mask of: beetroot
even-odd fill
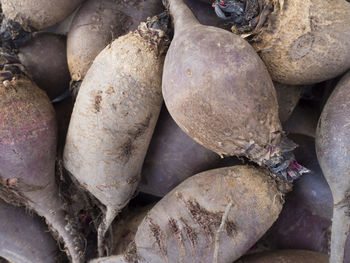
[[[350,190],[350,172],[349,174],[350,154],[349,150],[350,144],[350,134],[348,126],[350,122],[350,103],[349,105],[350,95],[349,91],[350,85],[350,71],[340,81],[325,105],[318,123],[316,138],[316,150],[318,159],[323,172],[332,192],[334,205],[333,210],[332,226],[330,263],[338,263],[344,261],[345,244],[349,232],[350,220],[350,210],[349,206]]]
[[[33,210],[45,218],[51,230],[64,241],[68,254],[73,262],[80,262],[82,255],[82,241],[66,219],[70,220],[63,207],[63,203],[60,198],[58,188],[55,182],[55,163],[57,134],[56,133],[56,122],[54,110],[45,92],[41,90],[27,77],[22,66],[15,57],[1,53],[0,88],[0,108],[2,113],[0,117],[0,197],[6,201],[18,205],[24,205]]]
[[[293,180],[306,170],[295,162],[294,157],[291,152],[296,146],[284,137],[278,115],[278,107],[275,89],[267,70],[264,64],[251,46],[243,39],[222,29],[201,25],[182,0],[170,0],[165,2],[174,20],[175,34],[166,57],[164,66],[162,87],[165,103],[171,115],[179,126],[192,138],[200,144],[222,156],[245,156],[261,165],[267,166],[275,174],[288,180]]]

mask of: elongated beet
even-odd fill
[[[21,64],[12,56],[1,53],[0,88],[0,107],[1,111],[0,122],[0,197],[10,203],[26,206],[44,217],[50,228],[58,237],[63,240],[67,249],[67,253],[71,256],[72,262],[80,262],[82,245],[78,235],[74,230],[67,227],[66,214],[59,196],[58,188],[55,182],[56,129],[56,122],[54,110],[45,92],[39,89],[26,75]]]
[[[58,247],[55,241],[47,231],[47,227],[43,221],[38,217],[27,214],[24,208],[15,207],[4,202],[5,201],[0,200],[0,257],[2,257],[13,263],[21,263],[25,262],[32,263],[55,263],[58,251]],[[35,242],[32,241],[35,236]]]
[[[305,250],[278,250],[274,251],[254,254],[241,259],[236,263],[293,263],[328,263],[328,255]]]
[[[268,176],[268,170],[245,165],[216,169],[197,174],[187,179],[169,193],[152,208],[140,225],[135,236],[135,242],[129,246],[128,250],[124,257],[125,262],[150,262],[154,263],[169,262],[203,262],[232,262],[240,257],[254,244],[276,219],[282,207],[282,194],[278,189],[275,180]]]
[[[333,212],[331,242],[331,250],[330,263],[339,263],[344,261],[344,254],[346,239],[349,231],[350,221],[349,209],[350,177],[350,154],[349,150],[350,144],[350,130],[348,126],[350,122],[350,103],[349,105],[350,95],[349,91],[350,85],[350,73],[347,73],[339,82],[327,102],[323,110],[318,124],[316,138],[316,150],[318,159],[324,175],[332,191],[334,205]]]
[[[257,0],[252,1],[230,0],[215,0],[215,10],[220,17],[234,24],[234,32],[248,39],[258,52],[268,68],[273,80],[281,83],[295,85],[313,84],[336,77],[350,68],[350,33],[348,29],[350,25],[350,4],[343,0],[326,1],[322,0],[288,1],[267,0],[262,2]]]
[[[19,49],[19,53],[18,55],[21,62],[32,77],[35,82],[41,89],[45,90],[48,96],[51,100],[57,97],[68,89],[70,79],[67,62],[66,53],[66,37],[57,35],[50,33],[41,33],[36,35],[24,46]]]
[[[145,21],[147,18],[162,12],[161,0],[134,1],[110,0],[87,0],[81,7],[77,13],[73,21],[68,35],[67,46],[67,54],[69,69],[73,82],[79,82],[84,78],[94,59],[113,39],[132,31],[136,30],[141,21]],[[79,89],[79,83],[73,83],[71,90],[75,96]]]
[[[251,46],[243,39],[222,29],[201,25],[188,8],[181,0],[170,0],[165,2],[174,20],[175,34],[165,59],[162,88],[165,102],[171,115],[179,126],[192,138],[200,144],[222,156],[245,156],[261,165],[267,165],[273,173],[290,180],[297,178],[299,173],[303,173],[305,169],[296,163],[291,152],[296,146],[284,136],[278,116],[278,107],[275,88],[264,64]]]
[[[128,203],[137,187],[140,178],[142,166],[162,104],[161,83],[162,70],[167,39],[168,15],[164,13],[140,24],[139,29],[115,40],[109,45],[97,56],[82,83],[73,111],[68,131],[64,153],[64,164],[67,169],[80,183],[87,190],[99,200],[106,208],[105,216],[98,230],[99,254],[104,254],[103,238],[109,226],[118,212]]]
[[[177,125],[164,107],[161,112],[143,165],[141,182],[138,188],[143,192],[157,196],[163,196],[187,178],[197,173],[214,168],[218,165],[220,158],[217,154],[205,148],[197,143],[184,133]]]

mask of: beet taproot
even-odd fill
[[[52,100],[60,95],[69,88],[70,75],[69,74],[66,55],[66,37],[50,33],[41,33],[35,35],[27,44],[19,49],[18,57],[36,84],[47,93],[48,97]]]
[[[99,200],[106,207],[105,216],[98,230],[99,255],[104,255],[103,238],[107,230],[117,213],[128,203],[137,187],[140,178],[142,166],[162,104],[161,82],[164,54],[168,41],[166,32],[168,27],[169,16],[163,13],[140,24],[139,29],[118,38],[109,45],[97,56],[83,81],[75,103],[69,126],[64,153],[64,164],[67,169],[79,182],[82,186]]]
[[[5,201],[0,200],[0,257],[2,257],[13,263],[21,263],[25,262],[30,263],[55,263],[58,252],[58,247],[55,241],[47,231],[47,225],[37,216],[32,216],[26,213],[24,208],[15,207],[4,202]],[[35,242],[33,242],[33,238],[35,238]]]
[[[189,137],[178,127],[167,111],[165,107],[163,107],[158,120],[142,169],[142,178],[139,187],[140,191],[153,195],[162,197],[187,178],[193,175],[206,170],[214,168],[218,165],[220,158],[217,154],[205,148],[197,143]]]
[[[276,93],[272,81],[264,64],[251,46],[243,39],[231,33],[219,28],[201,25],[182,0],[170,0],[165,3],[174,20],[175,34],[167,53],[164,65],[162,89],[165,102],[170,114],[181,128],[185,132],[198,143],[222,156],[245,156],[258,164],[268,166],[273,173],[288,180],[293,180],[306,170],[295,161],[292,151],[296,145],[284,136],[278,116],[278,107]]]
[[[131,243],[124,257],[125,262],[150,262],[154,263],[173,262],[216,262],[230,263],[242,256],[266,231],[277,218],[282,208],[283,196],[274,179],[268,176],[268,170],[245,165],[215,169],[194,175],[183,182],[164,197],[151,209],[139,226],[133,243]],[[120,261],[114,262],[123,262],[119,256]]]
[[[72,79],[76,83],[72,83],[71,90],[74,96],[78,93],[80,82],[85,76],[92,63],[95,58],[113,39],[132,31],[136,30],[138,25],[149,17],[162,12],[161,0],[132,1],[112,0],[87,0],[81,7],[77,13],[73,21],[68,35],[67,46],[67,54],[69,69]]]
[[[336,77],[350,68],[350,26],[350,4],[343,0],[326,1],[322,0],[293,1],[267,0],[262,2],[257,0],[252,1],[230,0],[215,0],[215,10],[219,16],[233,24],[233,32],[249,40],[267,66],[273,80],[284,84],[297,85],[313,84]]]
[[[259,253],[247,256],[237,261],[237,263],[294,263],[328,263],[328,255],[311,251],[303,250],[278,250],[269,252]]]
[[[67,254],[71,256],[72,262],[80,262],[82,255],[82,241],[75,229],[67,227],[68,223],[66,219],[70,219],[64,209],[64,205],[59,196],[59,191],[55,181],[56,140],[57,140],[55,115],[53,107],[44,91],[40,90],[27,76],[23,67],[15,57],[1,52],[0,61],[1,68],[0,75],[0,108],[2,113],[0,117],[0,197],[11,204],[24,205],[44,217],[50,228],[58,237],[63,240],[67,249]]]
[[[349,150],[350,144],[350,131],[348,127],[350,120],[350,93],[348,92],[350,87],[350,73],[347,73],[339,82],[329,98],[323,110],[317,126],[316,141],[316,150],[318,159],[324,175],[332,191],[334,205],[333,210],[331,241],[331,248],[330,263],[339,263],[344,261],[345,244],[349,230],[350,222],[349,197],[350,191],[350,154]]]

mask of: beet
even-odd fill
[[[40,90],[26,75],[24,68],[14,56],[2,53],[1,57],[0,86],[0,108],[2,113],[0,117],[0,197],[9,203],[26,206],[45,218],[50,228],[54,232],[57,239],[62,239],[73,262],[81,262],[83,255],[82,247],[83,243],[75,229],[71,225],[70,216],[66,214],[63,203],[59,195],[59,190],[55,181],[55,166],[57,131],[55,115],[53,107],[44,91]]]
[[[294,156],[291,152],[296,146],[284,137],[278,115],[278,107],[276,93],[272,81],[264,64],[251,46],[243,39],[222,29],[201,25],[182,0],[170,0],[165,2],[174,20],[175,34],[165,59],[163,75],[162,89],[165,102],[170,114],[181,128],[185,132],[198,143],[222,156],[244,156],[261,165],[268,166],[273,173],[287,180],[293,180],[306,170],[295,162]]]

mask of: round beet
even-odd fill
[[[249,40],[267,66],[273,80],[281,83],[295,85],[313,84],[336,77],[350,68],[350,33],[348,29],[350,25],[350,4],[343,0],[326,1],[322,0],[288,1],[267,0],[262,2],[257,0],[252,1],[244,0],[215,0],[215,10],[220,17],[233,24],[234,32]]]

